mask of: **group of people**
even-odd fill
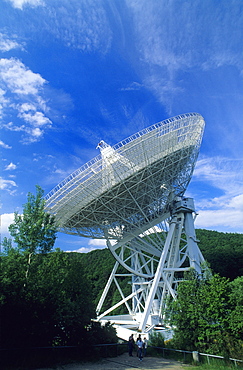
[[[146,356],[147,345],[148,345],[147,339],[148,338],[144,337],[144,340],[142,340],[140,333],[136,341],[137,351],[137,355],[140,361],[142,360],[142,358]],[[133,356],[133,351],[135,347],[135,341],[132,333],[131,336],[130,335],[128,343],[129,351],[129,356]]]

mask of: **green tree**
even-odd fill
[[[10,238],[4,237],[3,241],[2,242],[3,251],[5,254],[9,254],[7,253],[13,248],[12,243],[12,239]]]
[[[28,284],[23,286],[24,275],[23,270],[25,256],[23,252],[14,248],[9,253],[1,256],[0,286],[1,290],[0,311],[1,318],[4,318],[1,323],[1,337],[0,339],[2,347],[17,347],[63,345],[77,345],[86,342],[87,332],[87,328],[90,324],[90,320],[95,317],[95,312],[90,285],[85,276],[78,260],[76,257],[59,250],[46,254],[38,254],[33,257],[32,262],[33,271],[29,276]]]
[[[176,301],[172,301],[167,313],[169,318],[170,323],[176,327],[173,341],[176,348],[190,350],[196,350],[199,334],[199,328],[198,319],[200,315],[199,310],[198,300],[200,299],[198,295],[198,291],[200,282],[196,277],[196,273],[193,270],[188,273],[188,280],[181,282],[178,288],[178,296]]]
[[[209,263],[213,271],[232,280],[238,277],[243,275],[243,234],[231,233],[224,233],[210,230],[200,229],[196,230],[197,237],[200,241],[199,246],[202,252],[204,257]]]
[[[161,348],[165,347],[165,345],[164,338],[162,334],[158,332],[154,332],[150,335],[149,340],[149,344],[150,346],[159,347],[163,347]]]
[[[56,236],[56,227],[54,217],[45,213],[44,208],[43,191],[37,186],[37,195],[28,194],[28,201],[24,206],[22,215],[15,214],[14,222],[10,227],[10,232],[17,247],[12,245],[12,240],[5,238],[3,242],[3,252],[0,256],[1,261],[0,280],[0,315],[2,319],[1,326],[0,346],[4,348],[35,347],[58,345],[81,345],[87,349],[94,342],[93,338],[96,337],[96,344],[108,338],[116,338],[115,329],[109,326],[103,328],[98,324],[92,325],[91,319],[95,318],[95,306],[90,282],[85,274],[80,255],[76,253],[68,253],[58,250],[52,251]],[[87,268],[90,272],[90,263]]]
[[[26,257],[16,248],[10,248],[2,253],[0,257],[1,268],[0,271],[0,292],[1,297],[0,304],[1,329],[0,342],[0,346],[4,348],[9,347],[19,347],[19,344],[23,342],[24,332],[29,326],[28,317],[29,319],[29,313],[25,315],[24,313],[28,306],[25,301],[26,292],[25,285],[25,281]]]
[[[243,340],[243,276],[239,277],[230,283],[230,302],[232,309],[229,316],[228,321],[229,319],[229,326],[233,334],[237,337]]]
[[[228,315],[232,308],[230,304],[229,293],[230,295],[229,282],[226,278],[215,275],[208,279],[201,279],[192,271],[187,281],[180,283],[178,291],[178,297],[176,301],[172,303],[173,311],[172,309],[171,320],[177,329],[175,329],[174,344],[179,348],[191,350],[198,350],[211,353],[225,355],[228,350],[229,353],[227,338],[229,331]]]
[[[28,193],[26,204],[23,207],[23,213],[22,215],[17,212],[14,215],[14,222],[9,227],[10,234],[13,238],[14,243],[16,243],[19,249],[24,251],[27,256],[26,278],[27,280],[32,256],[37,253],[46,253],[51,251],[55,243],[57,227],[55,224],[55,217],[44,211],[45,201],[43,198],[43,191],[40,186],[36,185],[36,195]],[[5,241],[5,246],[7,246],[7,241]]]
[[[9,227],[10,234],[19,248],[31,254],[38,252],[45,253],[50,252],[54,245],[56,237],[56,232],[57,228],[55,224],[55,217],[44,211],[45,201],[43,198],[44,193],[40,186],[36,185],[36,196],[28,192],[27,203],[23,207],[23,214],[21,215],[15,212],[14,217],[14,222]]]
[[[229,329],[228,338],[228,344],[231,356],[234,358],[243,359],[243,277],[239,277],[230,283],[230,293],[229,297],[230,303],[230,309],[228,317],[228,323]]]
[[[92,345],[97,344],[113,344],[118,342],[118,338],[116,332],[116,330],[110,322],[108,322],[104,325],[102,325],[98,322],[92,321],[89,326],[88,329],[88,335],[87,340],[88,338],[88,343]]]

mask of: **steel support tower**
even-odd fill
[[[188,269],[193,268],[200,274],[203,257],[198,247],[194,227],[194,219],[195,213],[193,200],[183,196],[191,179],[200,148],[205,123],[203,117],[197,113],[187,113],[158,123],[147,128],[112,146],[102,141],[97,146],[100,150],[100,154],[73,173],[54,188],[46,197],[46,211],[55,215],[59,230],[65,233],[96,239],[105,239],[108,247],[116,261],[97,308],[97,320],[109,320],[131,328],[144,332],[151,330],[154,326],[162,324],[167,300],[176,297],[177,285]],[[115,284],[122,299],[112,307],[102,312],[102,308],[112,283]],[[124,294],[119,283],[119,277],[131,279],[131,291],[129,295]],[[127,315],[112,317],[108,315],[123,304],[127,307]],[[124,272],[120,273],[119,266],[123,266]]]

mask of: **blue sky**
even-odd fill
[[[144,128],[167,118],[189,112],[198,112],[205,118],[206,126],[200,153],[194,174],[186,194],[194,198],[197,213],[196,227],[226,232],[243,232],[243,87],[242,83],[243,57],[242,52],[243,0],[70,0],[0,0],[0,116],[2,237],[7,235],[7,229],[13,218],[13,211],[21,212],[28,192],[35,193],[35,185],[39,184],[46,194],[58,183],[72,172],[99,153],[95,148],[101,139],[112,145]],[[100,242],[59,233],[55,246],[67,250],[87,251],[105,245]]]

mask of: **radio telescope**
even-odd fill
[[[100,154],[73,173],[46,195],[46,211],[55,215],[61,232],[97,239],[105,239],[107,246],[116,260],[114,267],[97,307],[97,319],[101,321],[110,321],[118,325],[121,337],[127,338],[127,329],[146,333],[156,326],[163,324],[164,309],[169,298],[176,298],[177,285],[183,278],[184,272],[192,268],[201,274],[201,264],[204,260],[197,243],[194,226],[195,213],[193,199],[183,197],[191,178],[198,155],[205,124],[203,117],[197,113],[188,113],[165,120],[140,131],[112,147],[103,141],[98,144]],[[108,309],[101,311],[112,284],[116,284],[121,300]],[[121,277],[128,277],[131,281],[131,290],[129,295],[125,295],[119,283]],[[122,305],[126,306],[127,314],[118,316],[109,314]],[[119,266],[124,266],[126,273],[119,273]]]

